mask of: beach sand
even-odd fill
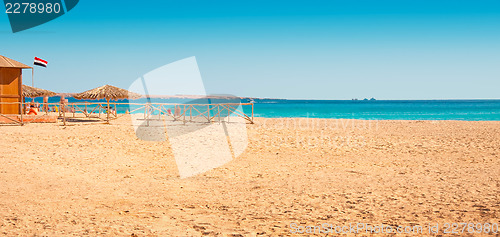
[[[224,236],[291,235],[290,225],[311,226],[325,223],[342,226],[351,223],[367,223],[373,225],[397,226],[438,224],[442,234],[444,223],[500,223],[500,122],[434,121],[377,121],[310,119],[256,119],[256,124],[247,124],[248,146],[240,156],[220,167],[190,178],[180,179],[169,138],[161,141],[144,141],[137,138],[128,118],[124,116],[108,125],[96,123],[71,123],[71,127],[58,124],[29,124],[25,126],[0,126],[0,235],[70,235],[183,236],[220,235]],[[425,227],[421,235],[429,235]]]

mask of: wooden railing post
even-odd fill
[[[146,114],[147,125],[149,128],[149,104],[150,106],[149,102],[147,105],[146,103],[146,110],[147,116]]]
[[[252,113],[251,111],[252,114],[251,115],[252,121],[251,121],[253,125],[254,121],[254,103],[253,102],[251,103],[252,107]]]
[[[221,119],[220,112],[221,114],[220,106],[221,105],[217,104],[218,116],[218,120],[220,125]]]
[[[207,104],[207,114],[208,122],[211,122],[210,111],[210,107],[208,106],[211,106]]]
[[[24,124],[23,117],[24,111],[23,107],[23,103],[21,100],[20,105],[20,118],[21,126],[25,125]]]
[[[61,101],[60,106],[60,110],[62,110],[63,120],[63,125],[66,126],[66,120],[65,113],[66,107],[65,109],[64,103],[65,102]]]

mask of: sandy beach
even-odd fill
[[[138,139],[127,117],[122,117],[109,125],[103,124],[30,124],[23,126],[0,126],[0,235],[15,236],[19,235],[54,236],[66,235],[171,236],[195,236],[206,235],[235,236],[266,236],[291,235],[293,230],[290,225],[310,226],[323,224],[344,225],[351,223],[366,223],[374,225],[407,226],[439,224],[441,235],[444,223],[500,223],[500,122],[438,121],[377,121],[314,119],[272,119],[256,118],[256,124],[247,124],[248,146],[239,157],[220,167],[190,178],[180,179],[168,138],[162,141],[145,141]]]

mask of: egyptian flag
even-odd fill
[[[36,57],[34,59],[34,65],[42,66],[43,67],[47,67],[48,62],[40,58]]]

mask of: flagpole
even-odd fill
[[[34,87],[34,67],[32,67],[32,87]]]

